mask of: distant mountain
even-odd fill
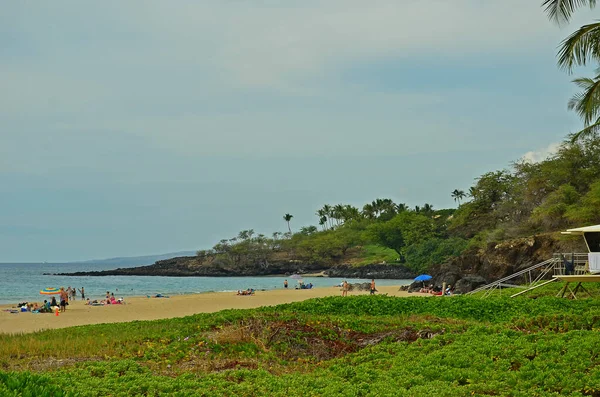
[[[106,264],[118,266],[150,265],[160,260],[164,260],[177,257],[192,256],[196,255],[196,251],[183,251],[179,252],[155,255],[151,255],[132,257],[120,257],[104,259],[100,259],[72,262],[75,263],[98,264]]]

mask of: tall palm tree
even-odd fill
[[[400,203],[400,204],[395,205],[395,211],[398,213],[403,212],[408,210],[408,206],[404,203]]]
[[[426,202],[423,206],[422,211],[425,215],[430,216],[433,214],[434,210],[432,205],[427,203]]]
[[[361,219],[360,218],[360,211],[355,207],[351,205],[345,205],[344,208],[344,221],[355,220]]]
[[[374,208],[372,204],[364,204],[362,212],[366,219],[371,219],[375,218],[375,212]]]
[[[319,225],[320,225],[324,228],[322,229],[325,230],[327,229],[327,218],[326,216],[322,216],[321,218],[320,216]]]
[[[330,205],[326,204],[325,204],[322,209],[325,212],[325,216],[327,216],[329,223],[329,228],[333,228],[333,224],[332,219],[333,219],[332,214],[332,209]]]
[[[458,201],[458,204],[460,208],[460,201],[466,196],[464,191],[458,189],[454,189],[456,190],[452,191],[451,195],[454,199],[454,201]]]
[[[573,33],[562,42],[558,53],[558,65],[570,73],[575,66],[583,66],[592,61],[596,63],[600,62],[600,22],[595,22],[583,26]],[[578,78],[573,81],[582,91],[572,97],[568,104],[568,108],[577,112],[584,122],[584,129],[570,136],[573,142],[581,138],[597,134],[600,130],[600,68],[593,78]],[[596,5],[597,0],[544,0],[542,4],[549,18],[559,24],[568,22],[578,8],[588,6],[593,9]]]
[[[283,218],[287,223],[289,232],[291,235],[291,231],[290,222],[293,217],[293,215],[291,215],[288,213],[286,213],[283,217]]]
[[[337,226],[339,226],[341,222],[344,217],[344,207],[342,204],[338,204],[333,207],[333,210],[332,210],[336,220]]]

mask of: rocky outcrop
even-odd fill
[[[120,268],[112,270],[79,272],[71,273],[62,273],[58,275],[67,276],[113,276],[117,275],[136,276],[166,276],[175,277],[208,276],[224,277],[231,276],[260,276],[315,272],[320,272],[326,270],[322,265],[313,263],[308,263],[296,261],[286,261],[271,263],[249,263],[242,266],[230,266],[215,261],[208,264],[199,263],[198,258],[194,257],[178,257],[170,259],[159,261],[152,265],[128,268]]]
[[[410,279],[416,276],[413,271],[407,268],[406,266],[397,264],[372,264],[363,266],[339,265],[331,268],[325,271],[325,274],[331,277],[354,278],[358,278],[369,279],[373,278],[380,279]]]
[[[445,263],[431,266],[429,273],[434,278],[426,283],[441,287],[443,283],[454,286],[457,293],[466,293],[480,286],[499,279],[552,257],[554,252],[586,252],[587,250],[581,238],[562,238],[557,234],[546,234],[496,243],[491,243],[482,249],[471,249],[459,257],[454,258]],[[372,279],[412,279],[417,275],[405,266],[397,264],[375,264],[363,266],[341,265],[314,263],[292,260],[288,257],[274,260],[261,259],[235,265],[214,258],[204,261],[197,257],[179,257],[157,262],[153,265],[104,271],[68,273],[60,275],[95,276],[120,275],[171,276],[183,277],[192,276],[253,276],[314,273],[321,272],[331,277]],[[409,289],[420,289],[424,283],[414,283]]]
[[[551,258],[554,252],[587,252],[582,239],[560,239],[557,234],[546,234],[496,243],[490,243],[483,249],[467,251],[462,255],[445,263],[430,267],[430,274],[434,277],[430,283],[440,287],[443,283],[455,286],[455,293],[466,293],[478,287],[515,273],[521,270]],[[517,283],[525,280],[516,280]]]
[[[59,275],[74,276],[113,276],[118,275],[141,276],[169,276],[173,277],[210,276],[224,277],[231,276],[264,276],[273,275],[314,273],[321,272],[330,277],[391,279],[407,279],[415,277],[414,273],[402,265],[394,265],[376,264],[357,267],[349,265],[340,265],[329,268],[319,263],[310,263],[293,260],[275,262],[249,263],[239,266],[233,266],[215,261],[208,263],[200,263],[196,257],[179,257],[156,262],[152,265],[128,268],[120,268],[112,270],[65,273]]]

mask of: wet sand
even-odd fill
[[[244,309],[275,305],[300,301],[312,298],[341,295],[340,287],[323,287],[306,290],[283,290],[258,291],[252,296],[239,296],[231,292],[221,292],[171,296],[170,298],[157,298],[137,297],[127,298],[125,305],[88,306],[81,300],[70,302],[66,312],[59,315],[44,313],[10,313],[5,311],[12,305],[0,306],[0,333],[28,333],[46,329],[52,329],[91,324],[125,322],[139,320],[151,320],[180,317],[201,313],[208,313],[228,309]],[[377,288],[380,294],[399,297],[420,296],[427,296],[426,294],[410,293],[399,291],[399,286],[384,286]],[[349,292],[349,296],[370,294],[366,291],[356,292]]]

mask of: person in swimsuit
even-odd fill
[[[376,294],[375,293],[376,291],[375,282],[373,278],[370,285],[370,295]]]
[[[65,291],[64,287],[61,287],[60,290],[60,308],[61,312],[65,312],[66,310],[66,305],[68,305],[68,302],[69,296],[67,292],[68,291]]]
[[[348,290],[349,290],[349,286],[346,280],[343,281],[342,292],[342,296],[347,296]]]

